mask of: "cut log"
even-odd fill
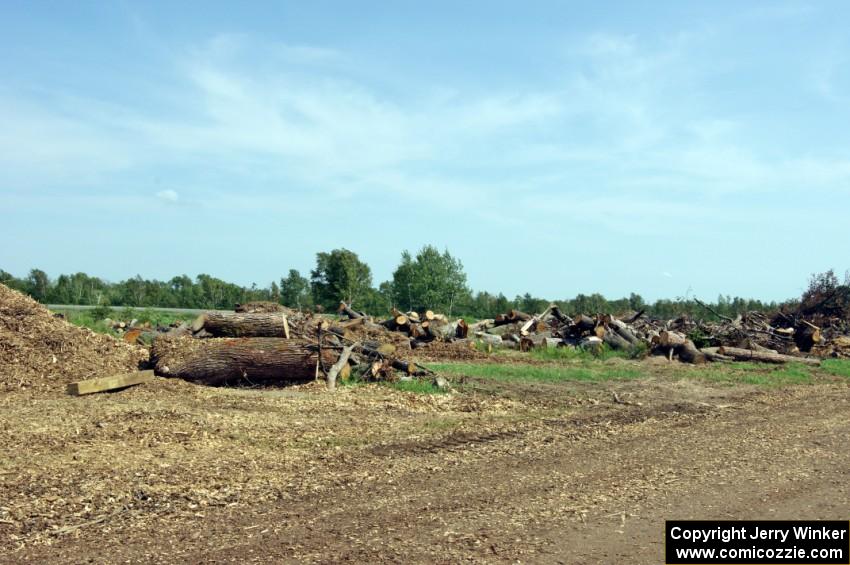
[[[699,350],[706,356],[706,358],[713,362],[725,362],[734,361],[733,357],[722,355],[718,352],[719,348],[717,347],[707,347]]]
[[[573,325],[574,330],[579,333],[593,330],[596,326],[596,321],[588,316],[583,314],[579,314],[574,320]]]
[[[338,312],[347,316],[351,319],[358,318],[363,318],[364,314],[353,310],[349,305],[344,302],[340,302],[340,304],[338,308]]]
[[[461,318],[456,322],[455,327],[455,337],[459,339],[466,339],[468,336],[470,328],[468,324]]]
[[[562,312],[557,304],[552,304],[549,308],[551,315],[557,319],[559,323],[564,324],[572,323],[572,320]]]
[[[822,341],[822,337],[820,328],[802,320],[802,323],[798,326],[793,338],[797,346],[801,351],[808,352],[816,345]]]
[[[427,331],[433,338],[444,341],[447,341],[456,336],[457,326],[445,322],[441,322],[433,319],[427,326]]]
[[[739,361],[755,361],[780,364],[785,363],[800,363],[813,366],[818,366],[821,360],[804,357],[799,357],[774,353],[763,352],[731,347],[722,346],[718,349],[718,353],[722,355],[731,357]]]
[[[516,310],[511,309],[508,314],[509,319],[515,322],[520,321],[524,322],[529,320],[533,317],[526,313]]]
[[[207,312],[204,316],[202,329],[217,337],[285,337],[288,333],[289,328],[285,313],[242,313],[220,312]]]
[[[658,337],[658,344],[663,347],[667,348],[671,347],[675,348],[686,344],[688,340],[684,334],[677,332],[665,330],[661,332]]]
[[[688,339],[685,343],[677,347],[676,350],[680,361],[695,364],[704,364],[707,360],[706,355],[696,348],[694,343]]]
[[[610,347],[615,350],[621,350],[623,351],[631,349],[631,344],[617,333],[611,329],[607,329],[602,336],[603,341]]]
[[[420,317],[418,313],[414,311],[411,311],[406,313],[407,318],[412,322],[416,322],[416,323],[420,322]]]
[[[160,337],[155,340],[151,349],[151,359],[154,363],[156,375],[174,377],[210,385],[217,385],[244,380],[253,383],[280,383],[294,381],[309,381],[315,378],[318,356],[315,343],[303,339],[261,338],[206,339],[175,338]],[[337,360],[334,349],[322,349],[322,364],[329,367]]]
[[[496,326],[490,329],[486,332],[492,335],[497,335],[501,336],[510,333],[519,333],[520,327],[517,323],[513,323]]]
[[[198,332],[202,330],[204,326],[206,319],[206,314],[201,314],[195,318],[190,327],[192,332]]]
[[[492,319],[484,319],[469,325],[469,331],[473,333],[473,336],[477,332],[484,332],[491,328],[495,327],[494,320]]]
[[[67,394],[77,396],[119,389],[152,381],[154,378],[154,371],[148,370],[83,381],[67,384]]]
[[[488,334],[483,332],[477,332],[473,335],[477,338],[483,342],[494,347],[498,347],[503,344],[503,340],[501,336]]]
[[[434,320],[435,318],[435,313],[431,310],[426,310],[424,314],[424,318],[429,321]]]
[[[617,319],[610,319],[610,327],[621,337],[630,343],[633,347],[640,343],[640,339],[636,337],[627,324]]]

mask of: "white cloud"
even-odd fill
[[[156,196],[161,199],[168,202],[177,202],[179,199],[179,194],[175,190],[169,189],[157,191]]]

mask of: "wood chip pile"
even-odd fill
[[[113,374],[137,369],[140,363],[147,360],[148,354],[145,349],[70,324],[27,296],[0,284],[0,390],[7,392],[24,390],[43,391],[64,391],[64,386],[73,381],[90,378],[109,376]]]

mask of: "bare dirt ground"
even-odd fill
[[[283,390],[212,389],[166,380],[116,393],[77,398],[16,393],[0,397],[0,562],[72,563],[391,562],[663,563],[663,520],[688,518],[847,519],[850,508],[850,388],[845,380],[821,378],[815,384],[780,388],[713,384],[677,376],[645,364],[646,378],[606,383],[500,383],[468,381],[462,394],[420,395],[377,386],[343,387],[332,394],[315,385]]]

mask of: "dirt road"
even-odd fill
[[[174,522],[168,516],[131,528],[101,529],[61,538],[52,546],[33,547],[5,555],[7,561],[246,563],[251,562],[395,562],[662,563],[664,519],[848,519],[850,515],[850,389],[845,385],[822,385],[753,393],[722,402],[672,403],[648,406],[622,405],[584,410],[567,416],[524,421],[496,432],[455,434],[441,439],[380,444],[328,460],[322,469],[312,471],[326,476],[325,487],[284,502],[233,509],[205,509],[190,521]]]

